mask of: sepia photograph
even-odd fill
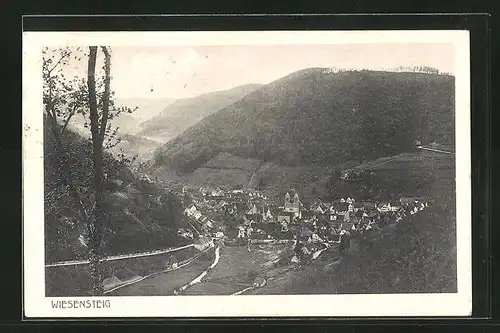
[[[36,316],[64,317],[99,316],[268,316],[469,315],[471,310],[470,122],[468,33],[459,31],[254,32],[48,33],[25,33],[23,49],[23,169],[25,310]]]

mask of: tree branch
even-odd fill
[[[56,63],[47,73],[48,76],[50,76],[50,75],[55,68],[57,68],[57,67],[64,58],[68,57],[71,53],[71,51],[68,51],[61,56],[61,57]]]
[[[61,130],[61,135],[63,134],[69,123],[69,122],[76,112],[77,106],[76,102],[75,104],[72,111],[70,113],[65,121],[65,122]]]

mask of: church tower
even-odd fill
[[[286,212],[293,213],[294,217],[298,217],[299,218],[301,217],[300,206],[300,199],[297,193],[294,194],[293,199],[291,199],[289,194],[288,192],[285,196],[285,200],[284,211]]]

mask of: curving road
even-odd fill
[[[204,259],[196,260],[190,264],[177,270],[162,273],[117,290],[108,295],[112,296],[162,296],[173,295],[175,291],[187,286],[185,290],[180,291],[177,295],[231,295],[251,286],[257,277],[269,276],[272,262],[278,258],[279,252],[290,245],[285,244],[281,245],[252,245],[250,253],[245,246],[221,247],[218,261]],[[192,285],[188,285],[203,274],[211,265],[214,265],[200,281]]]
[[[193,280],[209,267],[212,261],[202,256],[184,267],[155,275],[138,282],[116,290],[108,294],[108,296],[165,296],[174,295],[174,291]]]

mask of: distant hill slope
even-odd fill
[[[139,124],[153,117],[159,113],[168,105],[174,101],[173,99],[123,98],[117,98],[114,105],[130,107],[132,109],[139,108],[132,113],[120,113],[118,117],[114,118],[111,122],[112,128],[118,128],[117,136],[121,138],[121,143],[111,149],[111,152],[116,153],[122,152],[129,157],[137,156],[141,162],[149,160],[153,157],[154,151],[162,144],[157,141],[142,137],[136,134],[141,129]],[[68,128],[84,137],[90,137],[90,130],[84,127],[85,119],[81,114],[77,114],[72,118]]]
[[[156,116],[170,104],[174,102],[174,99],[166,99],[130,98],[117,98],[115,101],[115,105],[120,107],[125,106],[132,109],[139,108],[132,113],[122,113],[117,117],[113,119],[112,124],[115,127],[119,127],[119,135],[134,134],[141,130],[140,124]],[[71,122],[71,127],[85,134],[89,133],[89,130],[84,129],[85,118],[79,114],[74,116]]]
[[[128,98],[122,97],[120,98],[116,98],[116,104],[120,106],[127,106],[133,108],[138,107],[138,110],[132,114],[134,118],[138,121],[137,126],[138,130],[141,123],[150,119],[162,112],[167,106],[176,101],[172,98]]]
[[[131,157],[138,156],[140,161],[145,161],[150,160],[153,156],[154,152],[157,148],[161,146],[160,142],[155,141],[144,138],[137,135],[126,134],[121,137],[121,142],[116,146],[112,148],[112,152],[123,152],[126,156]]]
[[[282,165],[295,166],[307,164],[337,164],[352,160],[366,160],[403,152],[414,146],[414,140],[452,144],[454,136],[454,76],[419,73],[404,73],[373,71],[358,71],[331,73],[322,68],[312,68],[293,73],[260,88],[252,92],[238,101],[207,117],[155,152],[155,165],[167,165],[176,170],[186,173],[196,170],[221,152],[244,157],[254,158]]]
[[[164,108],[162,112],[141,124],[141,129],[138,134],[147,137],[163,138],[165,142],[179,134],[190,126],[219,110],[237,101],[249,93],[261,86],[260,84],[246,84],[248,85],[239,86],[228,90],[220,91],[204,94],[191,98],[181,99],[177,100]]]

